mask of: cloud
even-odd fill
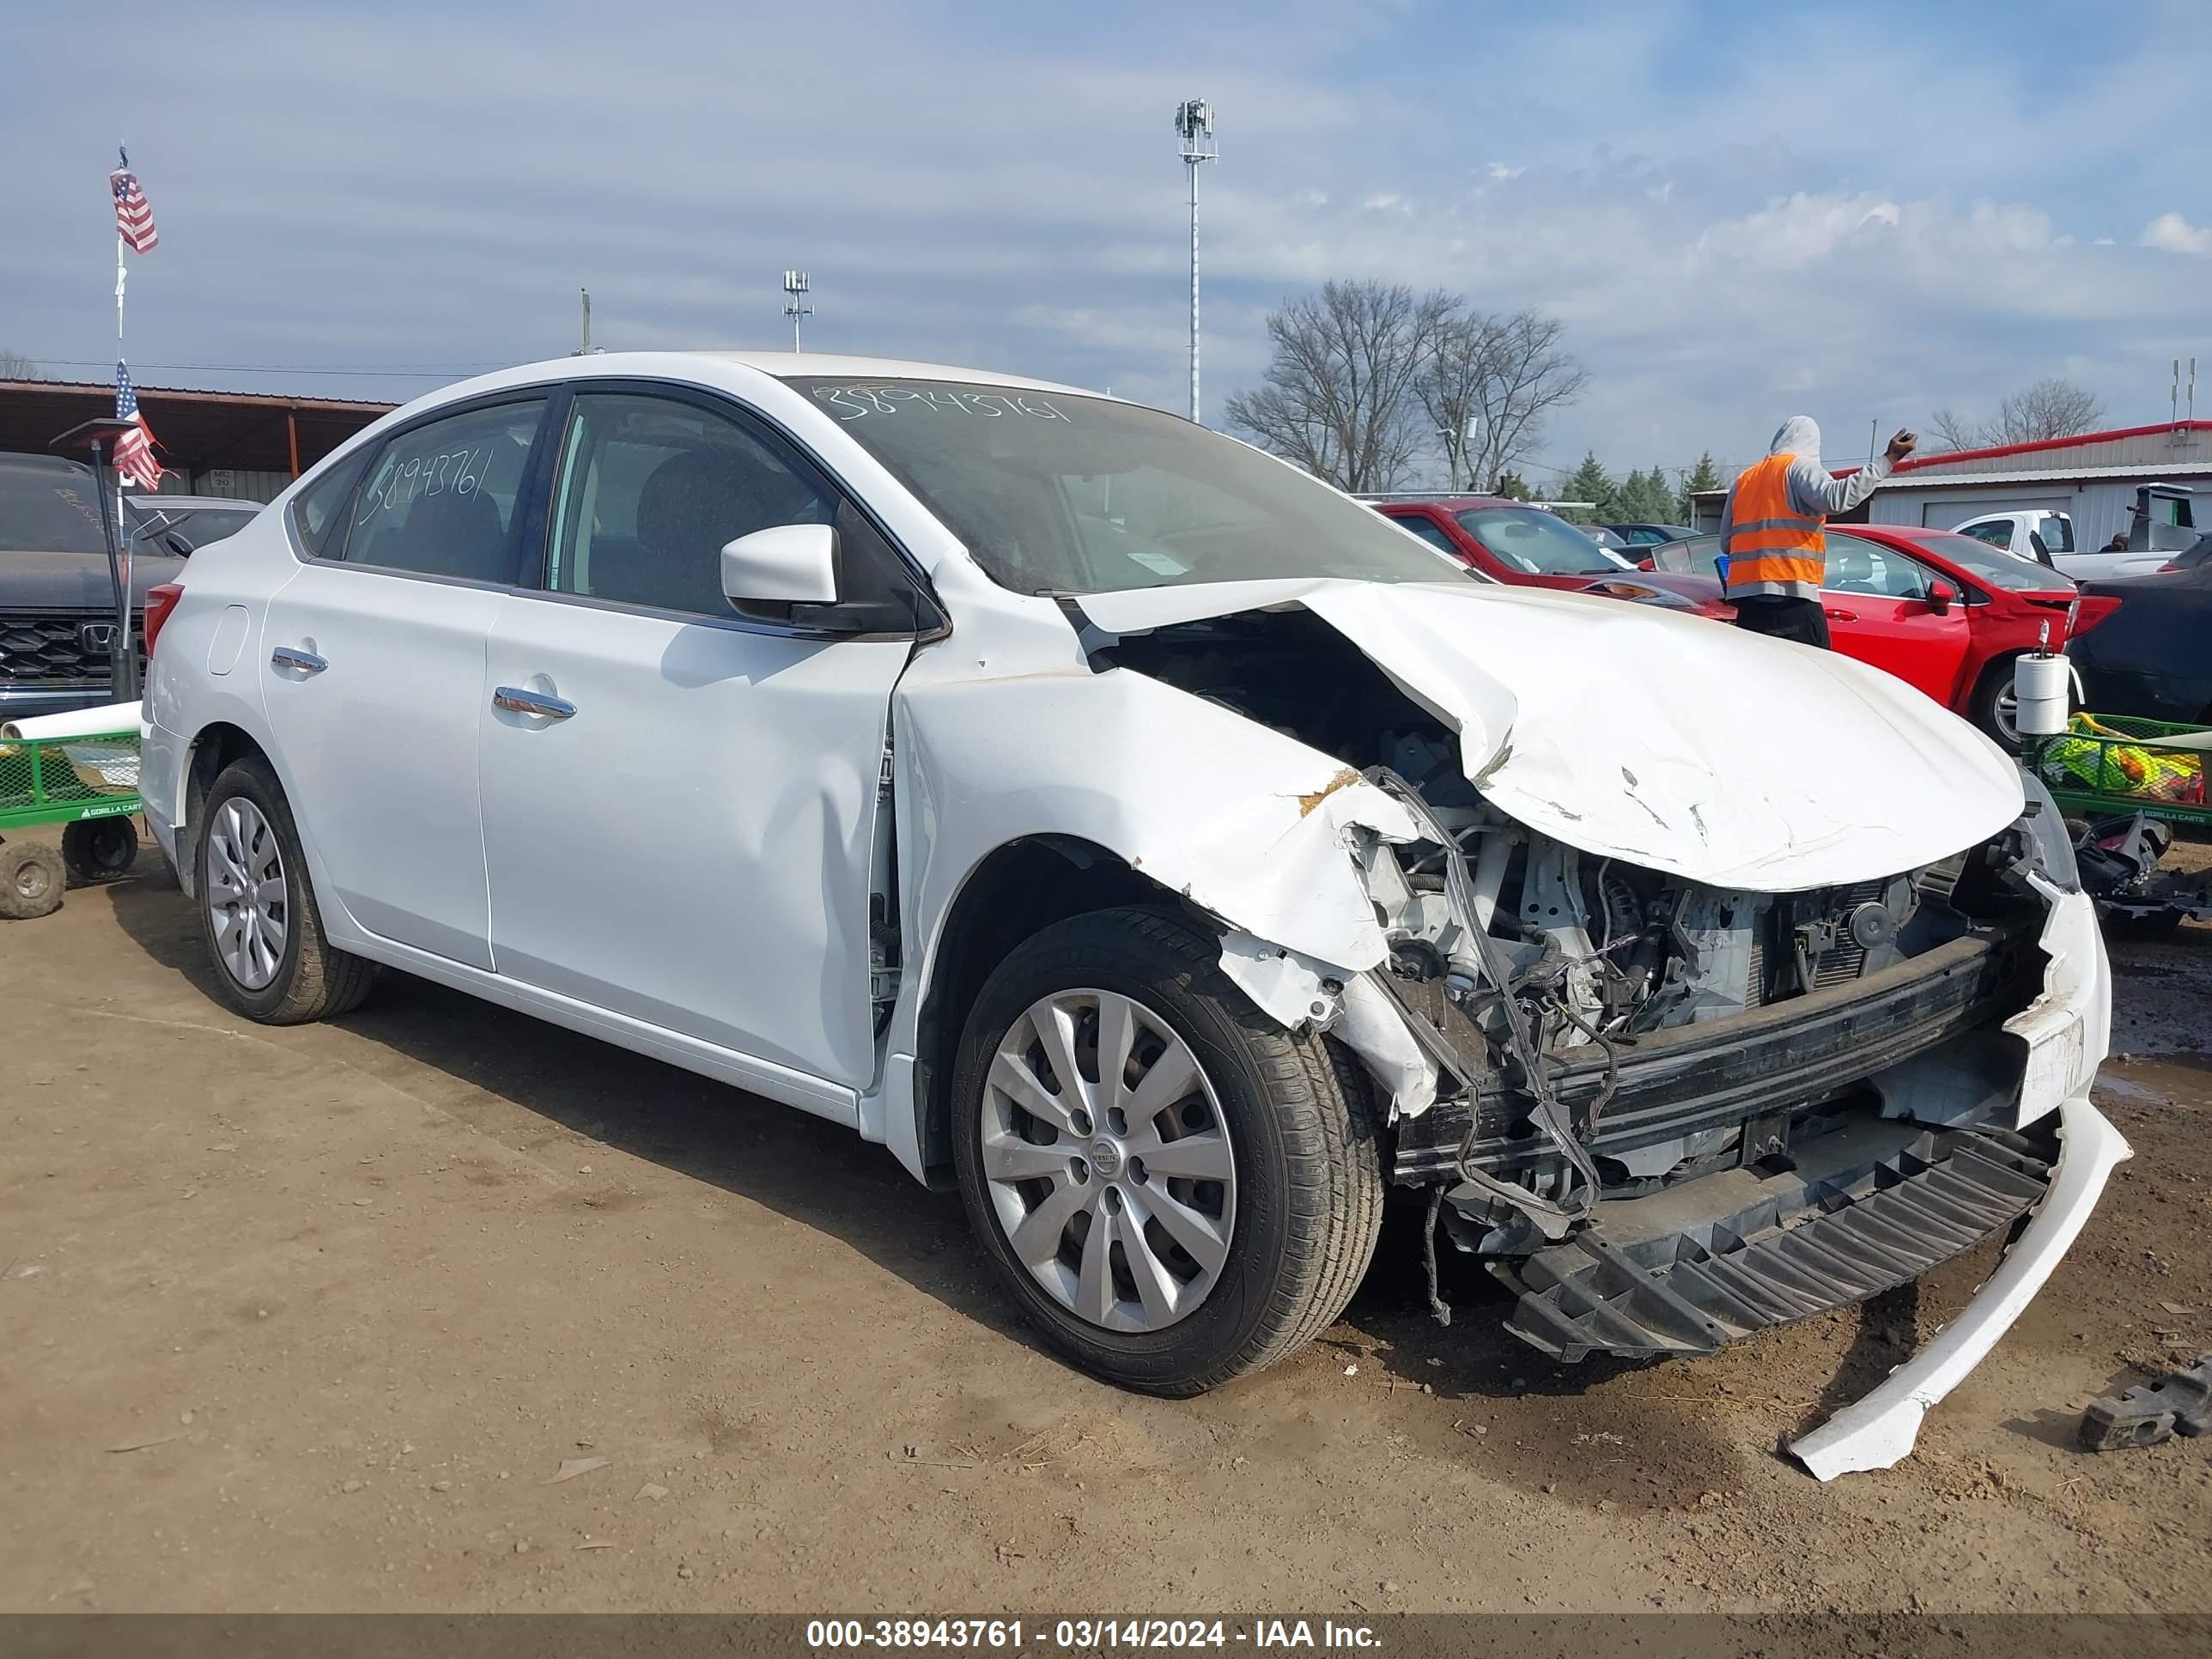
[[[652,30],[613,31],[582,1],[459,11],[409,0],[374,10],[308,3],[311,29],[274,29],[264,0],[207,0],[191,31],[162,30],[162,73],[133,88],[126,137],[156,207],[163,242],[131,281],[133,361],[464,367],[561,355],[574,343],[577,287],[589,285],[603,344],[773,346],[787,339],[776,280],[787,264],[813,272],[811,345],[1005,368],[1182,406],[1189,229],[1169,111],[1199,93],[1217,108],[1223,159],[1201,178],[1207,406],[1261,372],[1269,307],[1331,276],[1449,286],[1494,309],[1539,304],[1561,317],[1595,380],[1547,440],[1551,459],[1592,447],[1622,467],[1757,452],[1793,398],[1833,428],[1981,405],[2043,373],[2075,373],[2124,416],[2201,314],[2201,266],[2163,257],[2212,241],[2167,204],[2199,199],[2201,161],[2112,118],[2160,69],[2160,40],[2197,0],[2112,0],[2094,36],[2003,27],[2000,0],[1929,9],[1872,0],[1857,28],[1913,47],[1844,50],[1829,16],[1784,15],[1743,31],[1690,0],[1496,14],[1453,7],[1220,3],[1158,29],[1113,9],[1045,9],[984,0],[955,9],[847,0],[831,56],[811,14],[667,0]],[[112,230],[101,184],[115,109],[76,93],[106,75],[113,33],[161,17],[142,0],[115,0],[96,15],[20,7],[0,20],[0,55],[27,67],[0,110],[11,216],[0,251],[8,345],[45,361],[101,360],[112,346]],[[231,383],[374,395],[424,383],[260,375]],[[1410,83],[1414,58],[1480,66],[1468,78]]]
[[[2142,246],[2178,253],[2212,255],[2212,227],[2192,227],[2179,212],[2168,211],[2159,216],[2145,227],[2140,239]]]

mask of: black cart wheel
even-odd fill
[[[128,872],[137,857],[138,842],[134,824],[127,816],[76,821],[64,828],[62,838],[62,855],[70,872],[86,884],[111,879]]]
[[[33,919],[52,914],[62,906],[65,881],[64,866],[61,855],[47,846],[21,842],[0,847],[0,918],[16,920]]]

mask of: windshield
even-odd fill
[[[1961,568],[1978,581],[2012,592],[2071,592],[2075,584],[2068,577],[2050,568],[1994,548],[1972,536],[1948,532],[1925,538],[1921,543],[1929,552]]]
[[[0,552],[50,551],[105,555],[106,549],[91,470],[57,457],[0,456]]]
[[[1601,545],[1581,530],[1541,509],[1517,507],[1470,509],[1456,514],[1457,522],[1501,562],[1524,574],[1557,575],[1609,574],[1637,568],[1632,562]]]
[[[1085,396],[947,381],[789,378],[959,536],[983,570],[1003,586],[1028,594],[1079,594],[1175,585],[1304,576],[1397,582],[1467,581],[1466,569],[1372,512],[1252,448],[1158,410]]]

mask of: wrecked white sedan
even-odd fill
[[[1869,1296],[2020,1225],[2000,1273],[1950,1333],[1800,1450],[1821,1472],[1888,1462],[2050,1273],[2125,1148],[2087,1099],[2108,1035],[2108,971],[2056,809],[1984,738],[1902,683],[1849,660],[1618,601],[1484,586],[1386,520],[1248,447],[1160,412],[1060,387],[951,369],[830,358],[685,354],[573,358],[470,381],[396,411],[327,460],[152,607],[146,812],[199,912],[221,994],[248,1017],[282,1024],[350,1008],[380,963],[462,988],[829,1117],[887,1146],[918,1178],[956,1182],[1006,1287],[1055,1349],[1117,1383],[1186,1395],[1267,1365],[1334,1320],[1367,1268],[1388,1188],[1422,1194],[1436,1242],[1480,1255],[1518,1295],[1510,1328],[1549,1355],[1692,1353]]]

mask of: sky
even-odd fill
[[[1451,288],[1486,310],[1537,306],[1559,317],[1591,386],[1545,431],[1532,477],[1595,452],[1613,469],[1753,459],[1785,414],[1820,419],[1832,464],[1853,459],[1873,422],[1924,426],[1935,408],[1986,417],[2007,392],[2049,374],[2087,385],[2121,425],[2166,419],[2172,358],[2198,356],[2212,414],[2212,131],[2202,119],[2201,58],[2212,0],[1764,5],[1664,0],[1537,7],[1431,0],[1073,7],[1002,0],[617,4],[109,3],[6,9],[0,29],[10,90],[0,111],[0,342],[63,379],[112,377],[113,224],[103,175],[127,142],[162,240],[131,269],[128,349],[139,383],[404,398],[479,369],[563,355],[577,343],[579,287],[593,295],[595,343],[607,348],[785,347],[781,271],[812,274],[809,348],[969,364],[1100,388],[1180,410],[1187,401],[1188,209],[1172,111],[1187,96],[1215,106],[1221,157],[1202,176],[1205,417],[1261,377],[1269,307],[1337,276]]]

